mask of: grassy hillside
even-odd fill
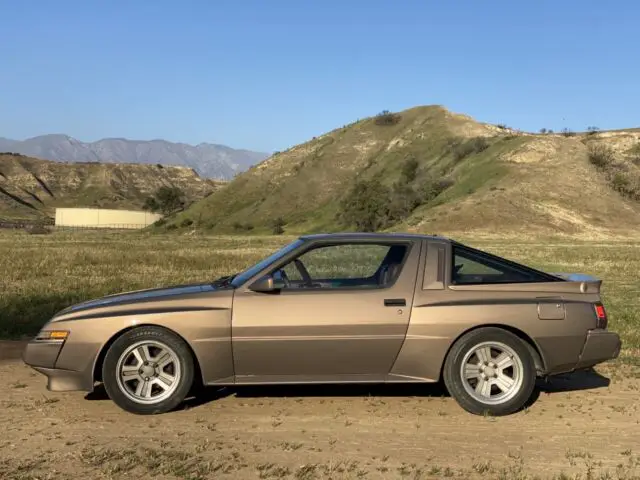
[[[288,233],[363,229],[359,218],[378,215],[380,219],[371,228],[446,233],[463,232],[490,233],[497,229],[507,232],[550,233],[597,237],[632,233],[640,230],[640,132],[636,130],[574,134],[527,134],[502,127],[478,122],[467,116],[452,113],[439,106],[427,106],[365,119],[333,131],[273,156],[237,177],[226,186],[176,217],[174,224],[180,224],[183,219],[201,220],[202,227],[221,233],[245,231],[270,232],[277,223]]]
[[[41,160],[20,155],[0,153],[0,219],[16,220],[41,218],[54,215],[55,207],[80,207],[125,208],[140,209],[143,205],[145,199],[161,186],[177,186],[185,193],[186,201],[191,202],[201,199],[218,187],[220,183],[200,178],[193,170],[183,167],[129,164],[63,163]]]

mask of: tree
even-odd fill
[[[339,216],[342,222],[348,225],[353,225],[360,231],[373,232],[386,226],[388,219],[389,189],[378,180],[360,180],[355,183],[343,199],[340,206]]]
[[[159,211],[165,215],[173,213],[184,208],[185,203],[183,191],[177,187],[161,186],[156,191],[152,197],[148,197],[143,205],[143,209],[155,212]]]
[[[148,210],[154,212],[159,211],[159,206],[155,198],[156,197],[148,197],[145,201],[144,205],[142,206],[143,210]]]

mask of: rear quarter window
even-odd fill
[[[488,284],[513,283],[528,283],[558,281],[556,277],[487,253],[459,245],[452,245],[452,264],[451,283],[455,285]]]

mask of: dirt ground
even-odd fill
[[[271,387],[213,390],[201,399],[188,401],[184,408],[172,413],[150,417],[133,416],[118,409],[100,389],[92,394],[47,392],[45,378],[21,363],[22,342],[0,342],[0,478],[17,479],[79,478],[186,478],[284,478],[301,479],[324,478],[486,478],[517,479],[542,478],[623,479],[640,478],[640,369],[623,366],[603,366],[594,371],[560,377],[540,386],[541,390],[533,404],[521,413],[502,418],[480,417],[467,414],[438,386],[355,386]]]

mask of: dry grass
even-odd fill
[[[96,232],[59,232],[46,236],[31,236],[23,232],[0,232],[0,315],[0,337],[11,338],[34,334],[41,325],[57,311],[72,303],[115,292],[190,282],[205,281],[244,269],[293,239],[285,236],[219,236],[157,235],[135,232],[120,233]],[[631,241],[583,242],[554,240],[519,242],[483,238],[479,240],[460,238],[472,245],[548,271],[580,272],[594,275],[604,280],[603,294],[611,319],[611,328],[622,335],[624,343],[623,357],[640,357],[640,279],[637,273],[640,269],[640,243]]]

